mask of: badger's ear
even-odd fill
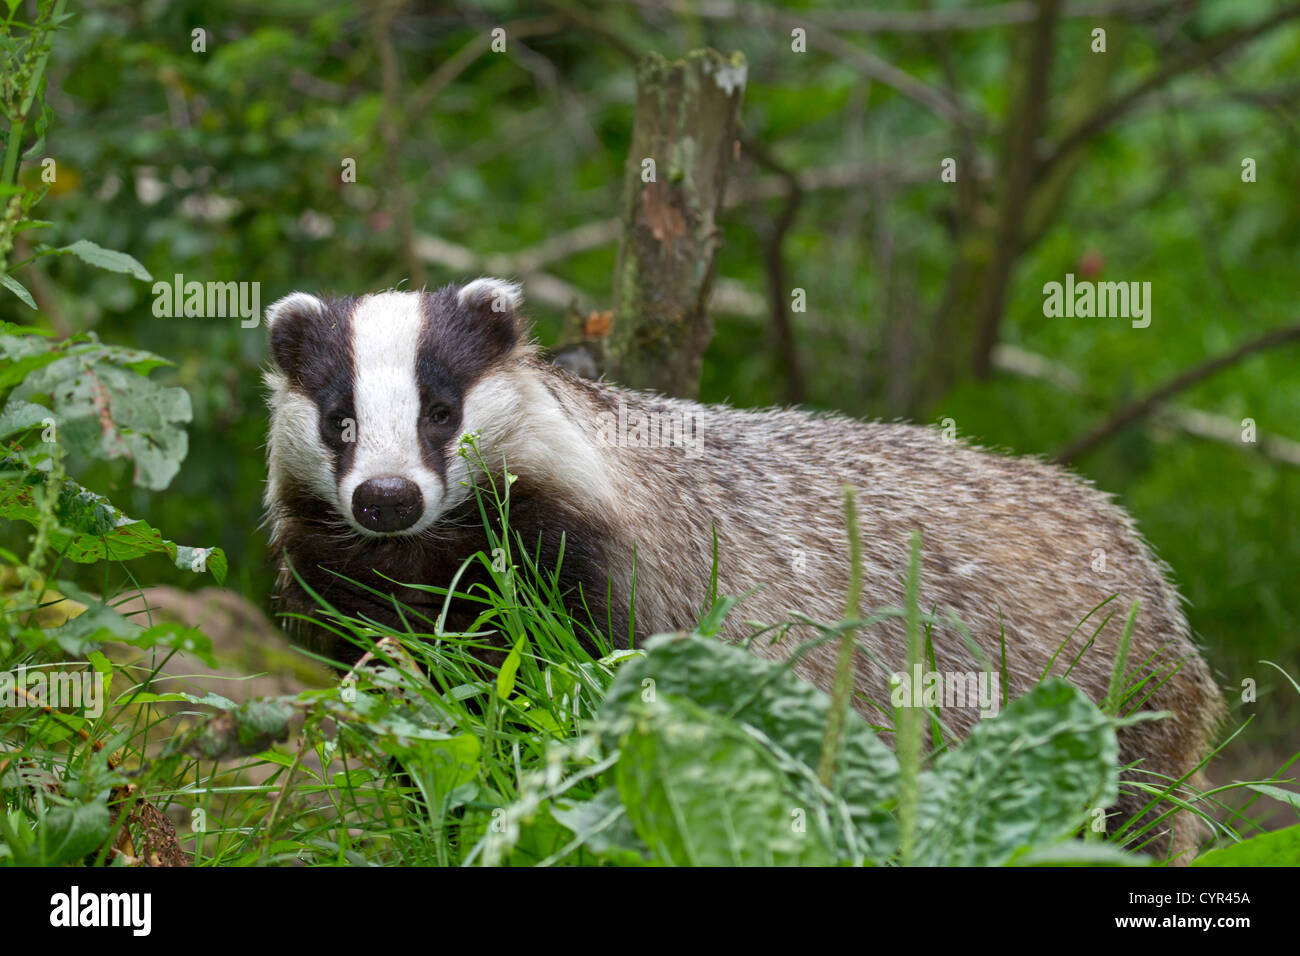
[[[523,303],[522,286],[517,282],[484,276],[463,286],[456,293],[457,304],[468,325],[466,331],[472,339],[478,340],[482,354],[490,360],[508,354],[527,332],[527,324],[519,312]]]
[[[523,304],[522,287],[520,283],[498,278],[482,277],[462,286],[458,292],[458,301],[463,306],[471,308],[488,308],[493,312],[499,314],[517,313]]]
[[[302,292],[295,292],[272,303],[266,310],[266,325],[268,330],[271,357],[279,369],[292,378],[296,378],[303,345],[309,338],[307,332],[311,324],[321,316],[326,307],[318,297]]]

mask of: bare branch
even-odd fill
[[[488,31],[480,30],[473,39],[440,65],[413,94],[407,105],[410,115],[421,116],[438,95],[490,48],[490,35]],[[503,25],[508,37],[516,39],[556,33],[563,27],[564,19],[554,16],[549,16],[517,21]]]
[[[1039,17],[1034,23],[1028,41],[1030,45],[1028,61],[1019,79],[1019,101],[1013,117],[1008,120],[1004,164],[1006,172],[1001,188],[997,234],[984,295],[976,314],[977,324],[973,369],[975,376],[982,379],[989,374],[992,348],[996,343],[1008,284],[1020,247],[1031,184],[1034,174],[1034,150],[1044,126],[1055,34],[1060,8],[1058,0],[1038,0]]]
[[[1300,323],[1272,330],[1231,350],[1184,371],[1139,399],[1119,408],[1103,423],[1065,447],[1054,456],[1054,460],[1063,463],[1071,462],[1113,436],[1132,423],[1149,414],[1171,397],[1256,353],[1300,339]]]
[[[380,133],[384,141],[386,175],[385,198],[389,213],[397,227],[399,244],[412,287],[419,288],[425,285],[426,280],[422,262],[414,250],[414,228],[410,203],[401,169],[403,134],[398,118],[407,114],[402,111],[399,66],[391,34],[393,24],[400,11],[405,7],[407,0],[388,0],[380,9],[374,20],[374,38],[381,68],[381,93],[384,104],[379,120]]]
[[[1284,8],[1255,26],[1220,33],[1203,42],[1181,50],[1172,56],[1162,68],[1129,90],[1104,104],[1065,135],[1053,151],[1039,162],[1035,180],[1040,182],[1053,167],[1125,115],[1143,99],[1179,76],[1211,62],[1234,48],[1245,44],[1300,16],[1300,4]]]
[[[744,144],[745,151],[760,165],[772,171],[786,183],[786,192],[781,210],[764,242],[771,317],[777,361],[784,371],[786,399],[791,405],[804,401],[805,385],[790,313],[788,297],[790,292],[783,246],[785,238],[793,224],[802,201],[802,196],[797,175],[777,160],[759,143],[751,141]]]
[[[867,77],[880,82],[929,109],[948,122],[969,121],[966,109],[959,103],[896,66],[842,39],[811,15],[798,14],[750,2],[734,3],[722,0],[697,5],[677,5],[675,9],[712,19],[724,19],[762,25],[804,29],[810,44],[851,63]],[[664,3],[648,3],[641,1],[640,6],[665,9]]]
[[[1028,23],[1036,19],[1036,4],[1025,0],[972,8],[907,10],[807,10],[798,15],[807,22],[828,29],[850,32],[881,33],[940,33],[974,30]],[[1073,18],[1095,19],[1113,17],[1144,19],[1168,9],[1168,3],[1149,0],[1083,0],[1066,5],[1064,15]],[[755,5],[748,0],[635,0],[638,6],[670,10],[710,19],[734,20],[742,17],[742,10],[752,10]]]
[[[1083,380],[1065,364],[1009,344],[998,344],[993,353],[994,366],[1001,371],[1047,382],[1067,392],[1078,395],[1085,392]],[[1162,407],[1151,414],[1154,421],[1191,436],[1243,449],[1240,422],[1223,415],[1205,412],[1194,408]],[[1300,468],[1300,443],[1280,436],[1260,432],[1252,449],[1272,461]]]

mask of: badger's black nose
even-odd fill
[[[387,476],[366,480],[355,489],[352,499],[352,508],[355,519],[364,527],[372,531],[384,533],[401,531],[410,527],[418,521],[423,509],[423,501],[419,487],[413,482],[402,477]]]

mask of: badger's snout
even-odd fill
[[[363,527],[371,531],[382,533],[398,532],[409,528],[417,522],[423,512],[423,499],[419,486],[404,477],[386,476],[367,480],[356,487],[352,497],[352,508],[355,519]]]

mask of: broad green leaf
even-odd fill
[[[203,569],[211,573],[218,584],[223,583],[229,566],[221,549],[183,549],[145,522],[127,517],[105,498],[87,490],[71,480],[65,480],[60,484],[55,511],[59,526],[49,535],[55,551],[78,563],[93,563],[104,560],[125,561],[151,554],[167,554],[176,566],[185,570],[195,570],[195,552],[202,551],[205,556],[201,563]],[[0,461],[0,465],[22,469],[22,478],[0,482],[0,518],[37,523],[40,513],[35,502],[36,490],[43,487],[48,478],[44,473],[28,468],[12,457]]]
[[[1190,864],[1195,867],[1300,867],[1300,823],[1280,830],[1264,833],[1233,845],[1208,851]]]
[[[43,425],[45,421],[53,419],[53,413],[48,407],[16,399],[10,399],[0,411],[0,439]]]
[[[585,849],[608,862],[618,865],[636,865],[646,863],[649,850],[637,835],[620,800],[616,787],[606,787],[589,800],[555,800],[550,809],[551,815],[560,824],[573,832]]]
[[[38,308],[29,291],[10,274],[0,275],[0,285],[12,292],[25,304],[34,310]]]
[[[44,862],[53,865],[78,861],[97,850],[109,835],[111,828],[111,815],[105,803],[94,803],[55,807],[48,812],[42,822],[47,857]]]
[[[745,728],[771,752],[803,796],[804,805],[818,808],[830,816],[839,854],[846,859],[865,858],[879,863],[891,855],[897,847],[897,824],[884,807],[896,796],[898,769],[896,758],[859,714],[850,710],[843,730],[835,786],[836,799],[829,802],[815,778],[830,704],[829,697],[779,664],[713,639],[696,636],[662,635],[647,641],[643,657],[625,662],[611,686],[600,714],[602,726],[616,726],[627,711],[648,694],[684,697],[715,714]]]
[[[130,369],[100,361],[91,364],[83,354],[63,358],[33,372],[24,383],[20,395],[49,394],[57,422],[59,442],[71,453],[104,460],[131,458],[135,465],[135,483],[158,491],[167,487],[188,452],[188,437],[183,426],[192,419],[190,397],[184,389],[164,386]]]
[[[152,276],[137,260],[128,254],[104,248],[91,241],[83,239],[65,247],[49,250],[50,254],[67,254],[72,255],[91,265],[110,271],[129,274],[142,281],[152,281]]]
[[[660,694],[654,704],[638,704],[628,711],[633,725],[620,739],[620,755],[615,774],[619,796],[638,836],[661,861],[677,865],[708,866],[761,865],[816,865],[834,862],[834,854],[818,817],[769,752],[742,728],[686,700]]]
[[[441,734],[442,739],[430,739],[426,736],[410,737],[399,735],[384,735],[379,738],[378,745],[384,752],[399,759],[409,774],[423,783],[435,808],[442,812],[450,808],[447,801],[454,791],[476,780],[480,771],[481,742],[475,734],[468,733],[454,736]]]
[[[0,355],[7,360],[0,369],[0,389],[15,387],[12,399],[48,405],[58,428],[56,439],[60,447],[75,454],[107,460],[125,457],[135,461],[135,483],[158,490],[170,483],[187,451],[189,441],[183,426],[191,420],[190,399],[183,389],[164,386],[147,378],[148,371],[170,362],[144,350],[101,345],[93,334],[83,333],[55,342],[27,334],[7,323],[0,334]]]
[[[1054,843],[1076,831],[1090,808],[1110,806],[1118,797],[1118,750],[1113,723],[1082,691],[1061,679],[1048,679],[994,717],[980,722],[960,746],[941,755],[920,780],[917,864],[985,866],[1006,864],[1026,849]]]
[[[0,352],[0,356],[5,360],[0,366],[0,389],[10,388],[23,381],[30,373],[59,359],[60,353],[52,351],[33,351],[20,356]]]

